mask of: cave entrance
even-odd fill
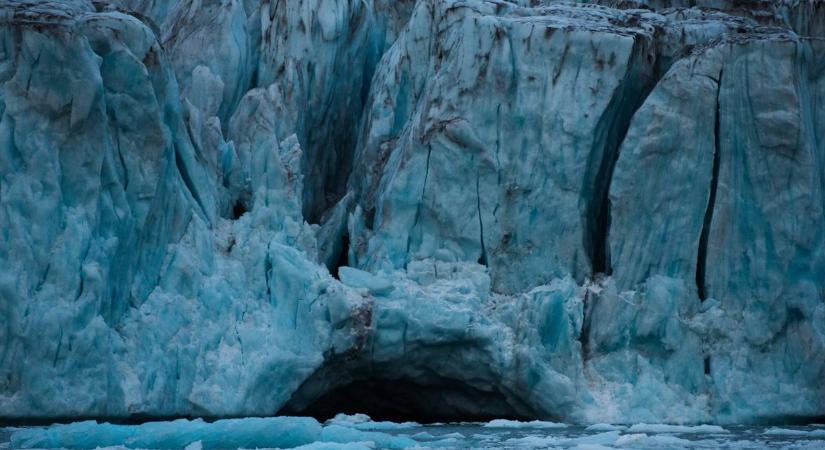
[[[281,413],[285,414],[309,416],[323,422],[340,413],[352,414],[361,413],[366,414],[376,421],[386,421],[399,422],[411,421],[419,423],[485,421],[496,419],[530,420],[527,416],[516,411],[502,394],[494,391],[484,391],[454,380],[440,380],[436,383],[422,384],[406,379],[393,380],[369,378],[354,381],[331,389],[304,406],[298,406],[296,400],[301,394],[300,388]]]

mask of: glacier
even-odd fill
[[[340,412],[365,412],[379,419],[424,421],[513,419],[580,424],[813,422],[825,417],[825,78],[825,3],[803,0],[579,1],[531,0],[18,0],[0,5],[0,420],[212,418],[285,414],[331,417]],[[294,443],[376,441],[380,430],[314,422],[296,433]],[[112,427],[112,445],[122,445],[142,432]],[[190,432],[208,448],[204,422],[189,421]],[[396,436],[386,446],[412,445]]]

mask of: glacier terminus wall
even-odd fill
[[[567,1],[541,0],[0,0],[0,419],[221,417],[335,413],[339,407],[382,415],[439,419],[538,418],[578,423],[613,422],[736,423],[812,421],[825,416],[825,4],[814,0]]]

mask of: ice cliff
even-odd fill
[[[542,418],[572,422],[745,422],[811,420],[825,413],[825,4],[811,0],[600,1],[586,2],[475,0],[17,0],[0,5],[0,418],[119,418],[337,413],[336,409],[421,418]]]

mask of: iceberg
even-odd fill
[[[323,429],[318,422],[310,418],[286,417],[227,419],[209,423],[199,420],[192,421],[183,419],[169,422],[150,422],[138,426],[120,425],[90,421],[54,426],[44,429],[24,429],[13,433],[11,437],[11,449],[45,448],[89,449],[119,446],[130,448],[183,448],[193,444],[203,449],[248,448],[290,448],[313,443],[319,440]]]
[[[722,432],[707,423],[812,422],[825,416],[825,153],[823,124],[825,11],[821,2],[771,1],[744,7],[736,0],[661,1],[449,0],[69,0],[24,0],[0,5],[0,420],[140,420],[166,418],[308,415],[332,422],[249,422],[247,431],[233,431],[231,422],[180,421],[175,444],[213,448],[222,429],[241,445],[412,446],[396,429],[422,423],[471,420],[510,430],[608,423],[589,430],[605,434],[581,445],[613,445],[625,423],[633,434]],[[83,423],[15,434],[14,446],[161,445],[166,425],[124,426]],[[266,432],[301,426],[276,438]]]

